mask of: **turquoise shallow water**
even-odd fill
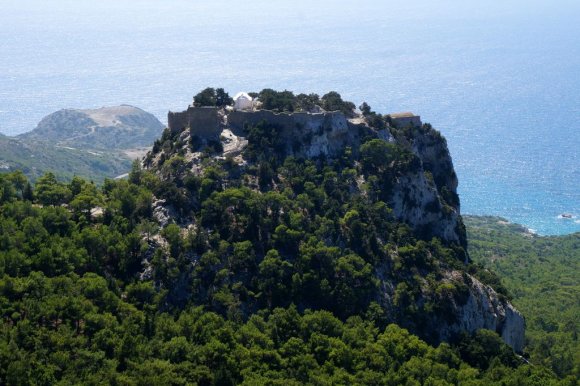
[[[221,85],[232,93],[268,87],[320,93],[335,89],[357,104],[365,100],[379,112],[414,111],[443,132],[447,138],[460,181],[459,190],[463,213],[500,215],[544,234],[562,234],[580,231],[580,6],[577,1],[507,1],[498,6],[479,1],[405,1],[309,1],[277,2],[267,1],[227,2],[102,0],[90,6],[77,1],[0,0],[0,132],[11,135],[31,130],[42,117],[63,107],[85,108],[127,103],[146,109],[165,121],[167,110],[182,110],[201,87]],[[558,218],[564,212],[577,217],[570,219]]]

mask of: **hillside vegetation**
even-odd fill
[[[75,176],[82,176],[101,183],[105,178],[112,178],[127,172],[131,167],[131,159],[121,152],[109,151],[97,151],[60,147],[44,142],[24,141],[9,137],[0,136],[0,171],[21,171],[29,178],[34,181],[48,171],[53,171],[61,178],[69,180]]]
[[[580,375],[580,345],[578,340],[580,326],[580,233],[563,236],[555,236],[543,237],[528,233],[526,229],[516,224],[510,224],[504,219],[496,217],[476,217],[466,216],[464,219],[467,227],[469,243],[469,252],[471,257],[497,273],[501,278],[502,282],[512,295],[514,304],[522,311],[526,318],[527,350],[533,363],[543,364],[551,368],[560,375],[571,374]]]
[[[160,234],[168,242],[165,248],[153,250],[159,232],[151,217],[153,195],[149,188],[161,184],[154,176],[135,170],[127,181],[107,181],[102,188],[77,178],[67,185],[58,182],[50,175],[43,177],[33,191],[20,174],[0,177],[3,191],[0,206],[0,313],[4,322],[0,333],[0,380],[7,385],[37,384],[210,385],[301,385],[576,385],[574,378],[560,380],[544,367],[523,364],[494,332],[481,330],[472,336],[465,336],[453,346],[444,343],[434,348],[395,324],[386,325],[384,311],[372,303],[358,314],[342,319],[325,310],[299,310],[293,305],[267,307],[242,320],[238,311],[241,298],[235,299],[214,284],[216,306],[191,302],[178,306],[172,304],[169,297],[183,270],[193,269],[199,272],[193,286],[209,275],[227,281],[236,274],[231,269],[237,265],[242,273],[253,264],[245,244],[234,244],[233,251],[222,256],[207,252],[198,264],[213,264],[224,268],[210,271],[187,260],[180,252],[196,245],[197,232],[183,235],[174,227],[166,227]],[[286,291],[284,277],[289,263],[272,253],[257,266],[260,272],[258,285],[266,291]],[[337,269],[353,273],[350,284],[355,297],[359,291],[358,276],[366,274],[350,262],[339,258]],[[143,256],[149,256],[148,272],[143,272]],[[403,260],[401,269],[411,269],[414,263]]]
[[[128,172],[135,154],[143,154],[163,130],[163,125],[152,115],[135,107],[123,105],[90,110],[79,110],[75,109],[61,110],[45,117],[34,130],[16,137],[0,136],[0,170],[8,171],[21,170],[33,181],[48,171],[54,173],[60,178],[69,180],[76,175],[90,179],[100,183],[106,178],[112,178]]]

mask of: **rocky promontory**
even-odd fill
[[[300,263],[306,254],[306,246],[317,240],[321,248],[329,248],[339,255],[354,253],[368,263],[367,283],[361,278],[352,283],[358,295],[365,294],[356,304],[338,303],[330,308],[340,315],[347,315],[372,299],[387,313],[386,320],[399,323],[433,342],[454,340],[463,333],[472,333],[481,328],[493,330],[518,352],[523,348],[524,320],[520,313],[490,286],[481,282],[476,270],[467,271],[470,263],[466,250],[466,238],[457,191],[458,181],[444,136],[412,113],[380,115],[364,103],[357,111],[352,103],[343,101],[338,94],[299,96],[264,90],[253,98],[246,94],[242,103],[235,99],[221,104],[213,100],[206,105],[195,100],[184,112],[168,113],[169,127],[143,161],[144,168],[156,174],[165,183],[157,196],[154,211],[161,226],[178,225],[183,233],[205,234],[232,242],[250,241],[259,262],[269,248],[275,247],[297,285],[295,295],[275,300],[244,295],[240,305],[243,313],[250,313],[258,305],[295,302],[301,308],[320,307],[319,295],[333,299],[333,290],[316,287],[310,295],[303,293],[304,273]],[[192,298],[221,307],[212,302],[212,289],[202,285],[194,289],[174,288],[173,300],[178,302]],[[190,255],[192,272],[182,272],[179,282],[184,283],[203,270],[205,255]],[[251,271],[232,273],[230,292],[237,286],[252,288]],[[303,239],[302,225],[291,218],[318,225],[315,239]],[[332,286],[342,275],[337,271],[320,282]],[[248,207],[264,200],[261,214],[248,212]],[[278,104],[269,100],[282,96],[286,99]],[[285,204],[278,202],[283,196],[292,201]],[[322,269],[319,261],[314,271]]]

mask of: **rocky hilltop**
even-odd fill
[[[279,113],[267,110],[245,111],[213,107],[196,107],[190,106],[185,112],[168,114],[170,135],[178,135],[182,154],[188,162],[187,166],[202,172],[199,168],[204,153],[198,151],[206,144],[219,143],[223,150],[217,157],[230,157],[241,166],[249,162],[242,154],[248,145],[248,129],[262,123],[275,127],[279,156],[300,158],[339,157],[347,147],[357,155],[362,142],[372,138],[403,146],[414,154],[416,163],[407,173],[399,173],[393,180],[388,204],[396,217],[427,237],[436,236],[448,241],[465,245],[465,231],[460,220],[457,187],[458,183],[446,142],[442,136],[430,126],[417,121],[401,130],[391,127],[377,128],[370,125],[363,115],[348,117],[341,111]],[[163,151],[147,155],[147,166],[155,168],[173,155]],[[196,149],[186,145],[194,142],[200,143]],[[357,183],[361,186],[366,182],[363,176]]]
[[[34,180],[46,172],[52,172],[62,178],[70,178],[75,175],[85,177],[95,181],[101,181],[106,178],[112,178],[127,173],[130,169],[132,160],[141,157],[150,147],[163,130],[163,126],[153,115],[133,106],[122,105],[95,109],[69,109],[61,110],[44,117],[34,130],[16,137],[0,136],[0,171],[22,170],[30,179]]]
[[[19,139],[26,140],[46,141],[62,146],[77,148],[102,149],[127,149],[148,146],[157,138],[163,129],[163,125],[151,114],[133,106],[122,105],[120,106],[104,107],[96,109],[64,109],[51,114],[42,119],[33,131],[18,136]]]
[[[306,96],[316,101],[303,108],[302,94],[287,103],[266,110],[268,97],[286,94],[264,89],[252,105],[236,108],[238,101],[204,105],[196,101],[183,112],[168,114],[169,127],[144,160],[142,165],[165,182],[157,191],[154,216],[163,228],[178,226],[183,234],[195,234],[198,251],[188,253],[192,268],[181,273],[168,295],[173,303],[192,299],[223,313],[233,304],[244,316],[263,306],[297,304],[299,308],[325,308],[343,316],[351,315],[372,304],[380,306],[384,320],[397,322],[433,342],[448,341],[481,328],[494,330],[518,352],[523,348],[524,319],[507,299],[485,283],[488,272],[478,272],[471,264],[466,252],[466,235],[460,213],[456,176],[446,142],[439,132],[412,114],[381,115],[371,111],[368,105],[362,104],[360,111],[330,92],[322,98]],[[243,263],[236,269],[217,257],[230,246],[236,251],[242,242],[259,265]],[[280,285],[284,291],[258,286],[262,264],[270,258],[278,265]],[[220,277],[220,267],[229,269],[228,277]],[[218,240],[223,242],[224,251],[219,253]],[[353,290],[346,296],[342,284]],[[210,250],[215,261],[208,265]],[[185,284],[194,280],[193,288]]]

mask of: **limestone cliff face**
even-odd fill
[[[466,301],[463,305],[453,304],[453,311],[455,314],[455,323],[447,324],[439,330],[439,336],[440,340],[447,340],[452,336],[463,331],[467,331],[471,332],[480,329],[486,329],[494,331],[498,333],[506,343],[519,352],[523,349],[525,324],[524,319],[520,312],[515,309],[511,303],[500,299],[497,293],[490,287],[483,284],[474,277],[467,275],[469,293]],[[462,273],[456,272],[448,272],[448,277],[454,280],[458,280]]]
[[[441,197],[434,182],[426,178],[424,172],[417,172],[399,177],[393,189],[392,199],[390,205],[396,218],[408,224],[416,231],[422,234],[436,236],[447,241],[463,244],[465,236],[461,231],[459,209],[447,205]]]
[[[405,143],[420,159],[424,173],[420,176],[416,176],[415,181],[412,185],[417,186],[414,197],[417,204],[414,211],[401,211],[401,218],[404,218],[416,228],[429,226],[434,227],[432,233],[446,240],[452,240],[466,247],[466,235],[460,215],[460,204],[457,192],[458,181],[445,138],[428,124],[418,127],[408,129],[405,137],[399,135],[399,141]]]
[[[412,149],[421,159],[425,170],[430,172],[438,189],[446,188],[451,192],[456,194],[458,183],[457,177],[453,165],[452,161],[445,138],[438,132],[432,129],[429,124],[424,126],[426,127],[420,130],[416,130],[412,139]],[[459,201],[456,199],[455,206],[459,207]]]

